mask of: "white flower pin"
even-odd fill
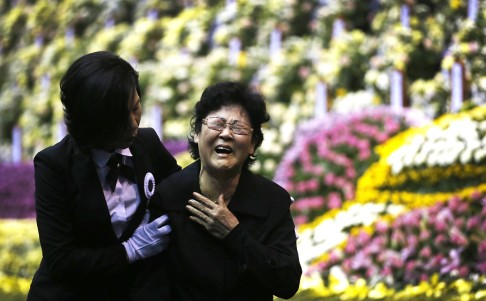
[[[155,191],[155,179],[152,173],[148,172],[145,176],[144,181],[144,192],[147,199],[150,200],[150,199],[153,195]]]

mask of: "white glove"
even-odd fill
[[[159,254],[161,252],[166,248],[169,242],[169,234],[171,231],[171,227],[167,224],[168,220],[168,216],[166,214],[159,217],[150,223],[137,228],[131,237],[126,241],[122,243],[125,248],[130,263]]]

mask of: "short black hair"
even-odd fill
[[[196,103],[193,115],[191,119],[191,132],[188,137],[189,151],[193,159],[199,159],[200,156],[198,148],[198,144],[194,141],[194,135],[201,133],[202,121],[208,114],[225,106],[234,105],[241,105],[247,112],[253,129],[252,136],[252,141],[255,145],[255,151],[262,143],[264,138],[261,125],[271,119],[267,111],[263,95],[257,91],[241,83],[233,82],[220,82],[206,88],[202,94],[200,100]],[[243,168],[248,169],[256,160],[256,154],[251,154],[244,163]]]
[[[68,131],[82,148],[99,148],[108,142],[115,140],[122,136],[128,125],[130,112],[128,106],[128,101],[134,97],[135,90],[142,98],[138,80],[138,74],[130,64],[112,52],[106,51],[99,51],[84,55],[73,62],[60,81],[60,96],[63,106],[65,123]]]

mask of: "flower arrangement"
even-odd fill
[[[308,223],[325,211],[341,207],[344,201],[353,199],[355,195],[356,181],[371,164],[379,158],[372,150],[375,146],[384,142],[389,138],[412,125],[417,123],[409,110],[399,113],[383,107],[378,107],[374,109],[344,115],[336,114],[330,114],[327,118],[320,120],[314,120],[302,125],[295,134],[296,139],[285,155],[278,167],[275,176],[274,180],[288,190],[295,199],[292,209],[296,224]]]
[[[352,232],[356,232],[356,229],[371,227],[378,219],[386,220],[394,218],[400,214],[407,211],[406,207],[400,205],[368,203],[362,204],[351,201],[346,201],[341,208],[330,210],[321,215],[308,224],[299,225],[298,230],[299,238],[297,242],[297,246],[299,251],[299,257],[304,273],[306,280],[303,282],[308,283],[308,277],[311,276],[316,269],[313,265],[320,260],[328,259],[328,253],[344,244]],[[332,232],[327,230],[332,228]]]
[[[31,218],[35,217],[34,189],[34,167],[32,163],[24,164],[10,164],[2,163],[0,167],[0,218],[8,218],[12,219],[19,218]]]
[[[411,84],[409,89],[410,95],[410,101],[411,107],[421,110],[430,118],[434,119],[446,113],[447,109],[449,109],[448,101],[450,100],[450,89],[447,83],[448,78],[442,73],[438,73],[431,79],[420,79],[415,81]]]
[[[327,83],[332,97],[339,97],[350,91],[358,91],[365,88],[364,75],[370,67],[370,61],[364,58],[368,58],[376,51],[377,45],[377,40],[366,36],[362,31],[356,30],[342,33],[338,39],[333,39],[330,44],[330,48],[322,49],[318,52],[316,62],[313,68],[313,72],[322,80]]]
[[[486,242],[486,195],[476,192],[465,198],[453,197],[446,202],[438,202],[431,207],[415,209],[402,214],[392,220],[378,219],[372,227],[368,227],[357,230],[342,245],[323,254],[314,264],[315,270],[321,274],[325,282],[330,280],[331,275],[347,283],[356,283],[365,279],[367,286],[373,287],[381,283],[396,290],[402,289],[409,285],[418,285],[424,281],[431,283],[438,281],[449,283],[460,279],[478,284],[484,281],[481,277],[486,271],[486,258],[485,254]]]
[[[445,201],[453,195],[458,195],[464,197],[470,194],[473,190],[486,191],[485,178],[486,170],[483,163],[486,157],[483,139],[486,132],[486,106],[480,106],[471,110],[456,114],[448,114],[425,126],[410,129],[392,138],[376,149],[381,159],[372,165],[358,181],[356,200],[365,203],[370,201],[377,202],[402,204],[411,207],[431,205],[440,200]]]

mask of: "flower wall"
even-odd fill
[[[483,104],[486,88],[484,58],[485,36],[483,31],[486,15],[483,1],[478,1],[477,14],[468,17],[468,1],[425,1],[379,0],[369,1],[347,0],[261,1],[257,0],[199,1],[148,1],[136,2],[125,0],[104,2],[60,0],[55,7],[48,1],[0,3],[1,22],[0,95],[0,152],[11,143],[11,133],[14,126],[23,128],[23,159],[29,161],[38,150],[57,141],[62,121],[62,107],[59,101],[59,80],[71,62],[84,53],[104,49],[114,51],[134,64],[140,74],[144,114],[141,125],[158,127],[157,121],[162,119],[161,136],[167,140],[185,139],[193,106],[206,86],[219,80],[236,80],[251,84],[260,89],[266,97],[272,118],[267,130],[272,141],[260,149],[260,161],[254,169],[270,178],[291,141],[298,124],[314,116],[318,94],[316,87],[320,82],[326,85],[328,111],[343,111],[346,106],[355,107],[354,102],[369,106],[390,104],[391,71],[399,70],[404,76],[404,94],[409,105],[425,112],[433,119],[451,110],[451,72],[454,62],[459,61],[464,65],[465,103]],[[8,155],[0,155],[1,160],[8,160]]]
[[[301,288],[301,295],[310,294],[317,298],[336,298],[340,300],[373,300],[373,296],[387,300],[409,300],[406,298],[424,298],[434,296],[440,300],[450,300],[461,297],[470,300],[481,300],[486,294],[485,264],[486,227],[485,218],[486,192],[484,188],[484,125],[486,106],[480,106],[457,114],[448,114],[423,124],[417,124],[397,133],[374,147],[377,158],[358,179],[354,197],[345,201],[339,209],[326,210],[298,228],[299,237],[298,244],[300,259],[305,272]],[[306,155],[293,154],[297,161]],[[299,183],[293,174],[291,184]],[[299,208],[297,197],[293,206]],[[319,166],[319,160],[314,160],[313,164]],[[328,162],[327,158],[321,158],[322,162]],[[301,136],[299,140],[307,139]]]
[[[330,114],[324,118],[317,119],[301,124],[296,133],[296,138],[292,146],[288,149],[277,170],[274,179],[290,192],[295,201],[292,207],[296,224],[309,223],[316,217],[327,211],[340,208],[345,201],[354,199],[357,180],[378,157],[373,148],[391,137],[411,126],[415,126],[427,119],[420,111],[408,111],[394,112],[389,106],[373,109],[365,110],[359,113],[337,114]]]

